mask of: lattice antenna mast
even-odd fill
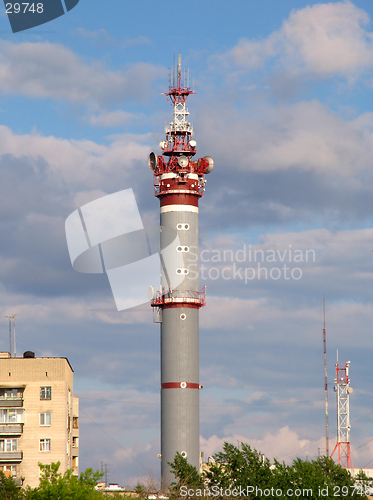
[[[353,468],[350,445],[350,431],[349,396],[353,390],[350,386],[349,371],[350,360],[344,364],[336,363],[336,376],[334,389],[337,394],[337,443],[331,456],[332,458],[337,449],[338,451],[338,462],[342,467],[350,469]]]
[[[196,152],[194,143],[191,139],[193,135],[193,127],[188,120],[189,112],[186,106],[187,97],[191,94],[197,94],[189,87],[189,69],[182,77],[181,64],[181,54],[178,58],[177,70],[173,69],[173,76],[170,81],[169,92],[163,93],[169,102],[173,107],[173,121],[168,124],[165,128],[166,140],[161,143],[161,147],[164,155],[171,156],[174,154],[183,154],[194,155]]]
[[[326,337],[325,314],[325,297],[323,294],[323,318],[324,322],[323,327],[323,336],[324,358],[324,366],[325,388],[325,418],[326,440],[326,455],[329,459],[329,436],[328,413],[328,394],[327,371],[327,366],[326,343]]]

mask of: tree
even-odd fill
[[[366,486],[370,486],[369,481],[362,473],[358,477],[356,482],[348,470],[344,469],[330,458],[320,457],[311,461],[304,461],[298,458],[290,465],[274,460],[273,464],[262,454],[248,445],[243,443],[238,447],[224,442],[223,451],[214,455],[215,463],[211,464],[203,477],[178,454],[171,466],[178,481],[171,492],[175,495],[180,494],[180,488],[184,485],[188,486],[188,494],[178,496],[195,497],[208,496],[217,500],[236,497],[240,499],[261,500],[268,498],[275,500],[294,499],[298,498],[310,500],[334,500],[338,498],[346,500],[358,499],[366,500]]]
[[[60,462],[48,465],[39,464],[41,472],[41,477],[39,486],[33,489],[28,488],[25,493],[25,499],[30,500],[102,500],[102,494],[93,488],[101,478],[103,474],[99,472],[95,472],[90,468],[78,476],[72,475],[73,469],[67,470],[63,475],[59,472]]]
[[[12,478],[8,477],[0,470],[0,500],[19,500],[23,498],[23,493],[20,486],[17,486]]]
[[[254,485],[259,488],[267,488],[271,486],[272,474],[269,460],[262,454],[256,450],[252,450],[249,445],[242,443],[240,448],[228,443],[224,443],[223,447],[223,451],[214,455],[215,462],[206,473],[206,482],[210,487],[215,486],[227,490],[237,488],[246,489],[247,486]]]
[[[171,469],[177,480],[177,482],[171,484],[170,488],[170,492],[171,498],[180,498],[180,487],[186,487],[194,490],[203,488],[203,478],[199,474],[196,468],[190,464],[188,462],[186,458],[182,457],[180,453],[177,453],[173,462],[170,462]]]
[[[246,444],[241,443],[240,448],[225,442],[223,451],[214,456],[216,462],[206,474],[206,483],[211,487],[216,485],[226,490],[239,489],[250,499],[261,499],[267,496],[271,498],[299,498],[313,500],[342,498],[366,500],[365,492],[366,478],[361,479],[361,489],[356,488],[355,481],[348,470],[344,469],[329,458],[321,457],[311,461],[304,461],[299,458],[293,461],[292,465],[287,465],[276,460],[272,464],[260,453]]]

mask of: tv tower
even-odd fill
[[[160,142],[160,147],[163,151],[162,155],[151,153],[149,157],[149,165],[154,173],[155,196],[160,199],[161,284],[159,292],[150,291],[156,320],[161,323],[161,465],[162,487],[166,487],[175,479],[168,464],[173,461],[177,452],[187,459],[190,464],[199,469],[199,374],[199,308],[205,305],[205,289],[199,292],[198,253],[198,203],[205,190],[205,175],[211,172],[214,166],[213,159],[207,156],[198,160],[193,160],[197,144],[193,138],[193,126],[189,123],[186,102],[190,94],[195,94],[190,85],[189,70],[182,75],[181,64],[181,56],[179,55],[177,68],[170,77],[169,90],[164,95],[173,107],[173,120],[165,129],[166,139]],[[177,242],[174,246],[170,245],[170,228],[177,234]]]
[[[353,467],[350,446],[350,428],[349,403],[349,396],[353,390],[350,386],[349,371],[350,360],[344,364],[339,364],[337,358],[336,369],[336,377],[335,381],[336,385],[334,388],[337,394],[337,443],[330,458],[332,458],[337,449],[338,451],[338,462],[342,467],[350,469]]]

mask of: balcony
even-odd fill
[[[73,438],[72,447],[72,456],[74,457],[79,456],[79,442],[75,441],[75,443]]]
[[[23,423],[10,423],[6,424],[0,424],[0,435],[21,435],[23,431]]]
[[[6,452],[0,451],[0,463],[5,462],[9,463],[10,462],[21,462],[23,457],[23,455],[22,451],[18,451]]]
[[[13,397],[8,398],[4,397],[0,397],[0,408],[9,407],[15,408],[16,407],[22,407],[23,405],[23,398]]]

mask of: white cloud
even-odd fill
[[[99,189],[95,189],[97,190],[87,191],[80,191],[75,194],[74,199],[74,204],[76,208],[79,208],[84,205],[90,202],[107,195],[108,193],[105,192]]]
[[[93,126],[108,127],[117,127],[125,124],[133,120],[134,115],[121,110],[112,111],[106,112],[96,115],[90,116],[89,120],[89,124]]]
[[[34,43],[26,42],[16,44],[2,41],[0,47],[0,87],[2,92],[34,98],[65,100],[74,103],[95,105],[100,107],[111,102],[119,102],[128,99],[145,100],[151,84],[164,71],[152,64],[138,63],[129,68],[126,72],[120,71],[110,71],[99,61],[88,63],[67,48],[60,44],[45,42]]]
[[[368,14],[349,1],[319,4],[292,11],[289,17],[283,24],[281,28],[262,41],[251,41],[243,38],[227,55],[240,67],[250,69],[262,66],[265,61],[273,57],[279,58],[281,65],[296,74],[304,73],[325,76],[337,74],[352,77],[369,67],[373,66],[373,35],[367,28],[370,20]]]
[[[82,38],[88,40],[93,44],[97,46],[109,45],[125,49],[132,46],[137,45],[148,45],[152,43],[150,39],[144,36],[139,36],[135,38],[130,39],[126,39],[122,41],[113,36],[108,33],[105,29],[101,28],[95,31],[82,28],[77,28],[76,33]]]
[[[200,280],[200,285],[207,285],[207,307],[201,310],[201,328],[222,331],[229,329],[232,342],[240,339],[243,331],[256,336],[256,342],[288,342],[314,345],[321,317],[321,297],[324,292],[331,302],[328,306],[328,320],[331,325],[330,338],[346,347],[352,342],[348,332],[355,330],[354,324],[359,323],[359,333],[354,338],[354,346],[372,345],[369,325],[373,320],[373,308],[370,301],[372,273],[371,268],[373,241],[373,229],[334,231],[319,229],[308,231],[264,234],[258,244],[231,243],[230,249],[220,238],[204,244],[203,263],[205,271]],[[284,278],[283,265],[290,269],[299,268],[302,276],[299,280]],[[271,279],[271,268],[282,269],[281,279]],[[279,338],[277,325],[282,325],[282,332]],[[297,333],[301,324],[303,333],[300,338]],[[318,294],[320,303],[315,304],[315,298]],[[258,336],[258,332],[263,332],[265,337]],[[262,270],[258,271],[258,264]]]
[[[288,426],[284,426],[275,434],[267,432],[262,439],[252,438],[238,434],[227,436],[220,438],[215,435],[211,436],[207,439],[201,438],[201,449],[204,453],[206,457],[210,456],[222,450],[224,442],[232,443],[236,446],[241,442],[249,445],[254,449],[262,453],[271,460],[274,458],[281,459],[286,457],[286,463],[298,457],[304,458],[308,455],[317,455],[317,447],[320,446],[320,440],[312,441],[308,439],[304,439],[300,438],[297,432],[290,430]]]
[[[214,151],[214,155],[225,168],[267,172],[295,168],[306,171],[312,171],[322,174],[350,177],[370,167],[373,154],[373,113],[367,113],[353,121],[348,121],[315,99],[308,102],[302,101],[292,105],[279,105],[272,108],[264,107],[238,112],[230,106],[225,108],[209,112],[202,116],[198,125],[200,131],[199,135],[205,148]]]
[[[115,470],[116,480],[127,487],[130,486],[134,487],[138,481],[145,482],[150,478],[151,474],[150,470],[159,473],[156,469],[160,464],[157,455],[160,451],[159,446],[159,393],[141,393],[137,391],[126,390],[114,391],[110,390],[100,391],[79,391],[75,393],[80,399],[80,411],[81,433],[80,437],[81,447],[84,451],[81,457],[82,469],[94,466],[98,468],[103,459],[111,464],[111,470]]]
[[[113,301],[110,296],[105,300],[86,300],[81,297],[79,301],[66,297],[45,298],[41,301],[27,296],[13,294],[8,301],[4,298],[3,304],[4,314],[10,315],[12,308],[12,303],[17,302],[17,313],[28,322],[41,322],[46,325],[51,324],[63,326],[72,321],[77,323],[81,322],[90,321],[99,322],[103,324],[121,325],[125,325],[137,323],[142,324],[152,324],[152,311],[149,303],[141,308],[134,308],[122,314],[117,312]],[[8,270],[16,272],[18,263],[16,259],[0,259],[1,266],[7,266]]]
[[[115,43],[115,38],[110,34],[105,29],[101,28],[97,30],[89,30],[85,28],[81,27],[76,29],[76,33],[82,38],[90,41],[95,44],[102,46],[102,45],[111,44]]]
[[[98,144],[88,140],[72,140],[57,138],[53,136],[47,137],[37,133],[18,135],[13,133],[8,127],[0,126],[0,147],[2,155],[11,155],[16,158],[29,157],[36,159],[43,159],[47,166],[48,176],[52,176],[56,182],[66,182],[70,189],[76,189],[81,183],[87,189],[107,188],[108,180],[112,182],[113,190],[116,185],[115,179],[120,175],[122,179],[128,175],[128,169],[137,161],[141,161],[145,167],[147,157],[149,153],[149,146],[145,143],[151,140],[150,136],[121,135],[114,137],[108,146]]]

